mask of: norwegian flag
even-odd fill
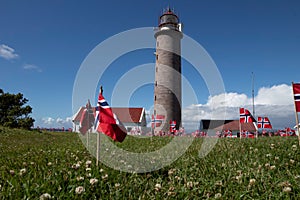
[[[244,108],[240,108],[240,123],[245,123],[256,122],[256,121],[253,117],[249,111],[250,110],[248,110]]]
[[[296,112],[300,112],[300,83],[293,83],[292,86],[293,84],[293,89],[294,97]]]
[[[102,94],[102,87],[101,89],[98,98],[97,109],[96,107],[95,117],[96,115],[95,120],[97,123],[95,123],[95,129],[99,132],[101,132],[110,137],[115,141],[122,142],[125,138],[127,134],[126,128],[124,126],[118,119],[116,115],[113,113],[111,108],[105,99]]]
[[[174,120],[170,120],[170,132],[173,133],[176,131],[176,121]]]
[[[224,131],[225,137],[232,137],[232,131],[230,130],[226,130]]]
[[[80,126],[79,130],[81,134],[85,135],[88,130],[93,126],[94,120],[94,116],[92,108],[89,100],[88,99],[88,103],[87,103],[81,116],[80,122]]]
[[[242,132],[241,136],[247,138],[255,138],[255,134],[252,133],[247,130],[242,130]]]
[[[295,136],[296,135],[295,130],[290,129],[292,128],[286,127],[285,129],[285,133],[290,136]]]
[[[152,115],[152,119],[151,122],[152,128],[156,127],[160,127],[163,122],[165,118],[165,116],[163,115],[155,115],[157,116]]]
[[[258,117],[257,123],[257,127],[259,128],[266,129],[272,129],[272,126],[269,119],[267,118],[269,117]]]

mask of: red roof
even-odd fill
[[[71,120],[74,122],[79,122],[81,118],[81,116],[84,110],[84,107],[81,107],[75,115],[75,117]]]
[[[126,123],[137,123],[141,122],[143,115],[144,108],[112,108],[113,113],[115,113],[121,122]]]
[[[220,131],[228,130],[235,131],[239,131],[240,127],[239,129],[239,120],[234,120],[230,122],[215,128],[213,129]],[[256,129],[253,123],[241,123],[241,129],[243,130],[252,131],[256,131]]]
[[[119,120],[123,123],[137,123],[141,122],[144,114],[144,108],[122,108],[118,107],[120,108],[112,108],[113,113],[115,113]],[[84,107],[81,107],[77,113],[76,112],[74,119],[73,117],[73,122],[79,122],[81,118],[82,112],[83,114]],[[95,112],[95,107],[92,107],[93,111]]]

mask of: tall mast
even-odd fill
[[[252,110],[253,116],[255,119],[255,113],[254,98],[254,74],[252,71]]]

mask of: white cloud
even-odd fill
[[[289,105],[293,104],[293,99],[292,90],[291,86],[284,84],[280,84],[282,85],[277,85],[267,88],[269,87],[263,87],[259,89],[257,97],[255,99],[256,104],[269,105]]]
[[[39,72],[42,72],[41,68],[35,65],[29,64],[25,64],[23,67],[23,69],[28,70],[35,70]]]
[[[2,57],[8,60],[14,59],[18,57],[18,54],[16,54],[14,49],[6,45],[2,44],[0,46],[0,57]]]
[[[42,118],[42,122],[47,125],[52,125],[55,120],[53,118],[49,117],[44,117],[46,118]]]
[[[231,93],[227,93],[209,97],[206,104],[191,105],[183,109],[182,113],[182,117],[183,123],[188,124],[194,128],[199,125],[199,121],[202,119],[239,119],[239,107],[244,107],[248,109],[252,113],[252,98],[247,96],[246,94]],[[268,116],[272,123],[274,128],[293,127],[295,123],[295,119],[292,90],[291,91],[291,86],[284,84],[280,85],[276,85],[271,87],[264,87],[259,89],[256,97],[255,98],[255,116]]]
[[[49,117],[45,117],[41,119],[37,119],[36,123],[35,124],[36,128],[38,126],[42,128],[59,128],[63,127],[68,128],[72,128],[72,117],[67,117],[64,119],[59,117],[55,119],[56,118]]]

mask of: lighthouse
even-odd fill
[[[181,74],[181,40],[183,36],[182,30],[182,26],[177,15],[170,9],[168,9],[159,17],[159,24],[155,32],[154,36],[156,40],[156,50],[155,54],[156,58],[155,67],[154,99],[154,109],[152,118],[154,122],[154,132],[156,135],[159,131],[168,132],[170,127],[170,122],[176,122],[176,130],[178,130],[181,125],[181,105],[182,97]]]

